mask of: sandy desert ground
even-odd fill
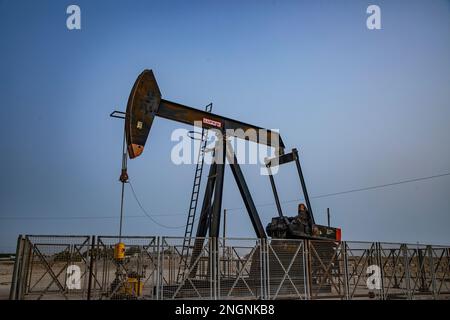
[[[12,276],[14,264],[14,261],[0,261],[0,300],[10,299],[9,298],[9,294]]]

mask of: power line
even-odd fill
[[[312,199],[316,199],[340,195],[388,187],[398,185],[415,182],[449,176],[450,172],[426,177],[410,179],[384,184],[347,190],[338,192],[317,195],[309,197]],[[116,219],[118,216],[82,216],[40,217],[10,217],[0,217],[0,220],[75,220]],[[139,215],[135,215],[125,216],[128,218],[144,218],[146,217],[150,219],[156,224],[166,228],[178,229],[186,226],[172,227],[163,225],[155,221],[152,217],[163,216],[184,216],[184,213],[175,214],[163,213],[149,215],[143,208],[135,193],[131,183],[129,183],[134,197],[142,211],[144,212],[145,216]],[[264,207],[275,206],[275,203],[271,202],[269,203],[260,204],[254,205],[257,207]],[[281,201],[282,204],[297,202],[303,199],[303,198]],[[237,207],[233,208],[227,208],[227,211],[236,211],[245,209],[245,207]]]
[[[129,180],[128,183],[132,192],[133,196],[139,207],[144,214],[144,216],[140,215],[135,215],[125,216],[128,218],[147,218],[157,225],[164,228],[171,229],[180,229],[186,227],[186,225],[178,226],[171,226],[165,225],[157,221],[152,217],[161,216],[181,216],[186,214],[156,214],[150,215],[144,208],[138,198],[133,186]],[[117,216],[100,216],[96,217],[90,216],[70,216],[72,217],[64,216],[59,217],[0,217],[0,220],[88,220],[93,219],[91,220],[100,219],[117,219]],[[194,220],[195,222],[198,218]]]
[[[15,216],[5,216],[0,218],[0,220],[87,220],[110,219],[117,219],[117,216],[57,216],[59,217],[53,216],[19,216],[21,217]],[[150,216],[155,217],[178,216],[185,216],[185,213],[157,213]],[[148,218],[144,215],[125,215],[125,217],[130,218]]]
[[[338,192],[323,194],[309,197],[312,199],[316,199],[334,196],[352,193],[357,192],[365,191],[382,188],[398,185],[415,182],[432,179],[438,178],[450,175],[450,172],[442,174],[424,177],[405,180],[384,184],[354,189],[347,190]],[[260,204],[254,205],[257,207],[262,207],[275,206],[275,203],[271,202],[271,203]],[[303,200],[303,198],[296,199],[281,201],[282,204],[297,202],[300,200]],[[236,207],[234,208],[227,208],[227,211],[233,211],[242,210],[246,207]]]
[[[128,183],[130,186],[133,196],[137,203],[140,208],[145,215],[153,222],[159,226],[164,228],[171,229],[179,229],[184,228],[186,227],[186,223],[185,225],[173,227],[174,226],[168,226],[160,223],[153,219],[151,215],[149,215],[142,205],[138,198],[130,181]]]
[[[59,217],[45,216],[38,217],[34,216],[29,216],[15,217],[8,216],[4,217],[0,217],[0,220],[87,220],[110,219],[117,219],[117,216],[63,216]],[[153,214],[152,217],[165,216],[180,216],[185,214]],[[144,215],[132,215],[126,216],[125,214],[125,217],[130,218],[148,218]]]
[[[319,195],[312,197],[315,198],[321,198],[350,193],[364,191],[393,186],[397,185],[426,180],[448,176],[450,175],[450,172],[448,173],[425,177],[406,180],[390,183],[380,185],[361,188],[344,191],[333,193]]]

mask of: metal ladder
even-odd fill
[[[192,189],[190,204],[185,231],[181,253],[181,259],[178,271],[177,278],[177,282],[181,281],[185,271],[188,266],[188,258],[191,244],[192,234],[194,224],[200,189],[203,167],[206,147],[207,145],[208,130],[203,128],[202,128],[200,149],[198,155],[193,186]],[[212,102],[205,107],[205,112],[211,112],[212,108]]]

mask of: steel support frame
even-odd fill
[[[312,224],[315,224],[314,216],[309,196],[303,174],[298,154],[298,150],[294,148],[291,152],[272,159],[266,162],[266,167],[268,171],[271,185],[274,196],[279,217],[284,217],[281,206],[275,182],[273,176],[272,172],[271,167],[280,165],[288,163],[294,161],[296,165],[297,171],[300,181],[303,195],[308,209],[310,214]]]
[[[209,229],[209,237],[218,239],[220,235],[220,224],[222,209],[223,188],[225,171],[226,160],[228,160],[233,175],[243,200],[253,227],[258,238],[261,239],[266,238],[266,234],[247,184],[231,144],[227,139],[226,135],[222,131],[222,135],[217,135],[217,141],[214,149],[213,160],[209,173],[199,220],[191,259],[195,260],[200,253],[204,240]],[[195,266],[190,273],[190,277],[194,277],[197,271]],[[219,265],[216,263],[213,274],[218,274]],[[216,239],[214,251],[218,251],[218,242]],[[214,263],[210,258],[210,264]]]
[[[263,226],[258,213],[254,202],[247,184],[245,180],[244,176],[238,162],[237,158],[229,141],[227,141],[226,146],[227,158],[237,185],[253,227],[256,234],[259,239],[262,239],[267,237]]]

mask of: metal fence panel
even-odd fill
[[[381,271],[379,260],[378,244],[369,242],[345,242],[346,266],[347,272],[346,279],[345,279],[348,292],[348,299],[383,299],[382,290],[382,284],[378,282],[379,288],[376,283],[369,284],[371,274],[376,271],[371,269],[374,267],[378,267],[377,271]]]
[[[346,296],[345,273],[345,243],[341,242],[327,241],[307,241],[307,248],[308,252],[307,257],[307,266],[309,277],[309,281],[308,285],[310,298],[313,299],[329,298],[342,299]]]
[[[181,258],[183,243],[183,238],[171,237],[162,237],[160,248],[160,281],[159,288],[160,294],[159,299],[214,299],[213,284],[213,267],[209,262],[211,253],[215,244],[214,240],[207,238],[197,238],[196,244],[192,246],[189,257],[185,257],[187,260],[186,269],[180,271],[181,277],[177,279],[177,274],[182,267]]]
[[[95,249],[95,259],[94,268],[92,276],[92,287],[91,295],[93,299],[103,299],[122,300],[153,299],[155,296],[155,290],[157,282],[158,268],[159,264],[158,259],[158,242],[156,237],[123,237],[99,236],[97,242]],[[125,255],[124,259],[118,260],[114,258],[114,246],[120,242],[124,243],[125,247]]]
[[[440,246],[369,242],[343,242],[271,239],[216,238],[202,238],[192,239],[188,256],[182,259],[183,238],[169,237],[147,237],[69,236],[19,236],[10,299],[17,299],[337,299],[450,299],[450,247]],[[119,241],[125,245],[124,257],[119,259],[114,258],[114,247]]]
[[[430,297],[434,297],[433,292],[434,280],[432,273],[434,270],[433,256],[430,255],[431,247],[423,245],[409,245],[411,246],[406,246],[409,275],[409,281],[408,285],[409,291],[409,297],[412,299],[429,299]]]
[[[268,298],[273,299],[287,298],[296,299],[306,299],[308,294],[307,289],[308,278],[306,265],[307,261],[305,255],[305,241],[301,240],[290,240],[272,239],[267,245],[267,273],[266,271],[268,290]]]
[[[25,236],[26,249],[23,252],[22,260],[23,266],[20,277],[22,282],[21,298],[26,299],[87,299],[87,286],[89,274],[90,248],[90,236]],[[75,282],[75,278],[81,280]]]
[[[261,240],[257,239],[233,239],[223,238],[219,240],[218,262],[219,266],[218,297],[221,299],[261,299],[263,295],[262,273],[263,259]]]
[[[432,265],[431,272],[432,270],[433,292],[433,297],[436,299],[442,299],[450,297],[450,248],[444,247],[429,247],[429,256],[432,261]]]

